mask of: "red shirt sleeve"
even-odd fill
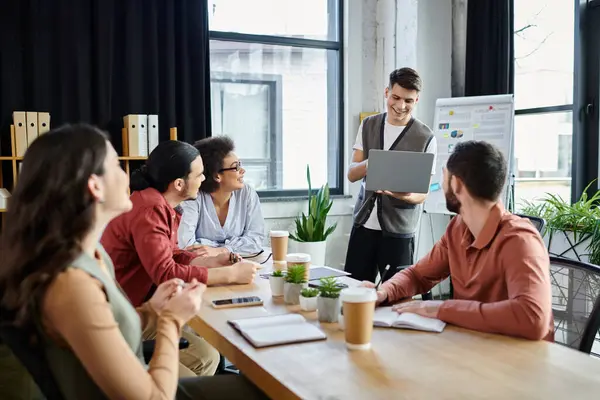
[[[501,301],[486,303],[468,300],[447,300],[440,308],[438,318],[446,322],[478,331],[502,334],[521,337],[534,340],[539,340],[548,336],[552,314],[551,293],[549,272],[550,268],[548,255],[541,241],[536,239],[534,235],[525,233],[518,235],[513,235],[505,240],[500,257],[496,265],[489,265],[490,268],[500,268],[504,270],[508,299]]]
[[[192,253],[175,249],[171,236],[178,234],[170,229],[169,221],[170,215],[158,207],[151,207],[140,211],[132,223],[131,231],[135,248],[143,267],[156,285],[173,278],[179,278],[187,282],[194,278],[203,283],[207,283],[208,270],[204,267],[188,265],[194,257]]]
[[[381,289],[385,291],[387,295],[387,301],[393,303],[412,296],[425,293],[450,275],[447,238],[448,233],[452,230],[456,222],[454,218],[448,227],[446,232],[438,242],[433,247],[431,251],[414,265],[396,274],[381,286]]]

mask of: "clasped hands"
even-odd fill
[[[444,301],[425,300],[427,301],[408,301],[396,304],[392,308],[392,310],[397,312],[400,314],[405,313],[412,313],[431,318],[438,318],[440,308]],[[383,290],[377,290],[377,305],[379,305],[388,299],[387,293]],[[364,281],[361,283],[361,287],[376,288],[375,284],[369,281]]]
[[[188,283],[178,278],[173,278],[158,285],[156,290],[148,303],[151,309],[158,315],[168,312],[180,319],[183,324],[188,321],[200,311],[203,293],[206,289],[206,285],[194,279]]]

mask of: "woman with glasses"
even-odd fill
[[[234,151],[234,142],[226,136],[217,136],[197,141],[194,146],[198,149],[203,160],[205,180],[201,187],[199,197],[182,203],[183,214],[178,233],[179,246],[195,252],[198,255],[214,256],[224,252],[231,252],[246,255],[253,255],[261,252],[264,238],[264,222],[257,193],[248,185],[244,183],[245,170]]]

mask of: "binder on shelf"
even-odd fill
[[[148,115],[148,154],[150,154],[154,148],[158,146],[159,142],[158,125],[158,115]]]
[[[7,209],[8,204],[8,200],[11,196],[11,195],[8,190],[4,188],[0,188],[0,209],[5,210],[3,209]]]
[[[50,114],[46,112],[42,112],[38,113],[38,129],[39,135],[45,133],[50,130]]]
[[[23,157],[27,148],[28,144],[27,134],[26,117],[26,113],[21,111],[14,111],[13,114],[13,123],[15,131],[15,138],[16,156]]]
[[[147,115],[137,115],[131,114],[124,117],[124,124],[127,128],[128,132],[128,148],[129,156],[133,156],[144,157],[148,155],[148,140],[147,119]]]
[[[37,112],[26,112],[27,135],[27,139],[28,147],[38,136],[38,117]]]

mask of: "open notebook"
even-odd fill
[[[399,314],[391,309],[393,307],[381,307],[375,309],[373,326],[384,327],[402,328],[435,332],[442,332],[446,325],[446,323],[438,319],[424,317],[413,313],[405,313]]]
[[[320,340],[325,340],[327,337],[325,333],[315,326],[307,322],[305,318],[299,314],[286,314],[280,315],[232,320],[228,322],[242,334],[256,348],[285,344]]]

